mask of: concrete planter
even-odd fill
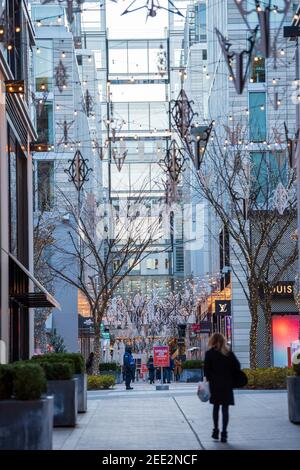
[[[81,413],[85,413],[87,410],[87,374],[83,373],[81,374],[75,374],[74,377],[78,379],[78,412]]]
[[[300,423],[300,376],[288,376],[287,379],[288,404],[289,420],[293,423]]]
[[[63,426],[75,426],[77,421],[78,399],[78,378],[74,378],[70,380],[52,380],[47,382],[47,390],[48,394],[54,395],[54,427]]]
[[[23,401],[19,400],[0,400],[0,450],[52,450],[53,416],[53,397],[47,397],[36,400]]]
[[[183,369],[181,374],[180,377],[180,382],[198,382],[202,380],[203,378],[203,369]]]

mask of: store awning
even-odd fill
[[[56,308],[61,310],[60,304],[56,300],[40,283],[15,256],[8,252],[2,248],[2,249],[8,256],[10,260],[14,266],[21,270],[22,274],[32,281],[35,286],[38,290],[37,292],[30,292],[11,294],[10,299],[20,303],[26,307],[31,308],[43,308],[47,307]]]

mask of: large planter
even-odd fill
[[[52,450],[53,416],[53,397],[47,397],[36,400],[30,400],[26,401],[16,400],[0,400],[0,450]]]
[[[112,371],[106,370],[108,371],[100,371],[100,375],[111,375],[115,377],[116,383],[117,384],[121,384],[123,381],[123,376],[121,371],[110,370]]]
[[[289,420],[293,423],[300,423],[300,376],[288,376],[287,379],[288,404]]]
[[[79,413],[83,413],[87,411],[87,374],[83,373],[81,374],[75,374],[74,377],[78,379],[78,411]]]
[[[203,378],[203,369],[183,369],[181,374],[180,377],[180,382],[198,382],[202,380]]]
[[[49,380],[47,383],[47,390],[48,394],[52,394],[54,397],[54,421],[53,423],[55,427],[62,426],[75,426],[77,421],[78,399],[78,378],[74,378],[70,380]]]

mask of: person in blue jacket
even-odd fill
[[[134,363],[134,359],[132,355],[132,350],[130,346],[126,346],[125,351],[123,358],[123,371],[125,379],[126,389],[127,390],[132,390],[133,388],[134,387],[129,387],[132,379],[132,363]]]

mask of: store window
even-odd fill
[[[266,140],[266,96],[265,92],[249,92],[249,137],[250,141],[256,142],[260,142]]]
[[[264,83],[265,81],[265,61],[264,57],[263,57],[258,54],[257,53],[252,60],[251,73],[251,82],[254,83]]]
[[[53,131],[53,102],[45,102],[41,110],[37,115],[37,129],[39,143],[40,142],[51,144],[53,144],[54,140]]]
[[[52,91],[53,87],[53,77],[54,73],[53,68],[53,40],[41,40],[36,43],[38,53],[35,54],[35,60],[34,64],[35,72],[35,87],[37,92],[46,92]]]
[[[279,151],[274,153],[268,152],[251,152],[252,168],[252,199],[255,203],[257,209],[264,205],[269,205],[272,196],[275,189],[280,183],[286,186],[288,174],[288,170],[287,161],[284,152]]]
[[[48,211],[54,209],[54,162],[45,160],[46,161],[37,161],[37,179],[38,189],[37,187],[38,195],[38,209],[41,211]]]
[[[152,258],[154,259],[147,259],[146,264],[147,269],[150,270],[157,270],[159,266],[159,261],[160,260]]]

